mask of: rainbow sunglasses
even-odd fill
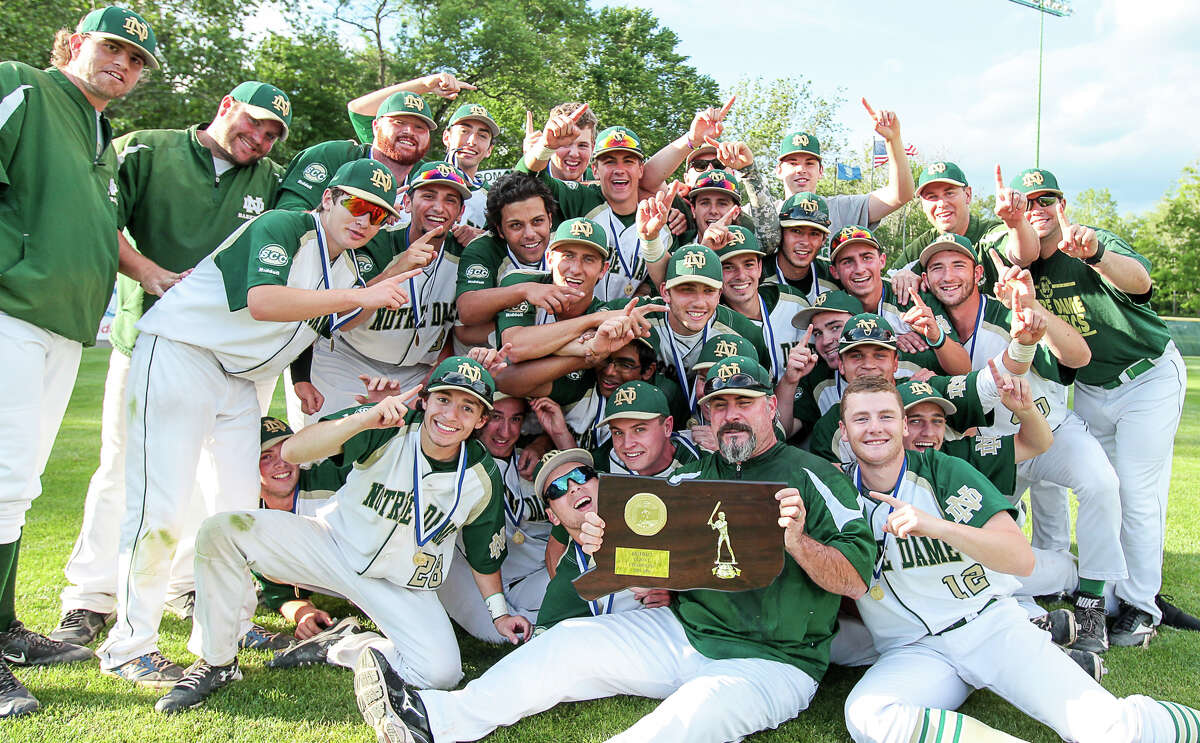
[[[869,230],[860,226],[853,225],[845,227],[834,236],[830,244],[831,252],[836,251],[838,247],[852,241],[866,241],[879,248],[879,243]]]

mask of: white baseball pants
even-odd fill
[[[456,547],[456,556],[437,594],[448,616],[474,637],[482,641],[497,644],[508,642],[497,630],[475,582],[472,570],[462,550],[461,541]],[[544,568],[514,582],[504,581],[504,596],[513,614],[522,616],[534,624],[550,578]],[[509,549],[514,549],[514,545],[510,544]]]

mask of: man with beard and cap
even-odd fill
[[[710,368],[704,403],[718,431],[720,450],[678,470],[672,482],[742,479],[786,483],[776,494],[785,563],[780,575],[765,588],[737,592],[694,590],[677,592],[670,606],[567,620],[507,656],[461,691],[422,691],[388,668],[386,658],[369,649],[356,668],[356,693],[364,718],[385,740],[470,741],[564,701],[599,698],[624,693],[663,699],[660,705],[623,734],[628,740],[727,741],[777,726],[807,707],[825,670],[840,597],[863,595],[875,553],[851,484],[831,466],[777,440],[773,429],[775,401],[766,372],[754,358],[733,356]],[[584,513],[577,538],[585,554],[593,554],[602,544],[605,524],[596,513]],[[569,461],[542,475],[563,480],[563,491],[578,493],[590,474]],[[528,683],[532,672],[540,673],[565,658],[590,670]]]

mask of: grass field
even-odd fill
[[[374,734],[362,723],[354,703],[350,672],[328,667],[273,672],[262,667],[269,654],[245,650],[240,658],[246,679],[217,694],[204,708],[165,719],[151,708],[158,694],[100,674],[96,661],[67,667],[17,670],[17,674],[43,704],[40,713],[0,723],[0,741],[265,741],[371,741]],[[44,493],[30,512],[23,540],[17,599],[19,617],[29,626],[46,633],[57,622],[63,566],[79,528],[88,480],[98,461],[101,398],[108,351],[86,350],[73,398],[43,481]],[[1189,358],[1188,404],[1176,444],[1168,528],[1164,589],[1193,614],[1200,614],[1200,414],[1200,359]],[[1200,662],[1200,634],[1165,629],[1147,650],[1115,648],[1105,656],[1111,672],[1103,684],[1118,696],[1139,693],[1200,707],[1196,670]],[[564,705],[492,734],[491,741],[599,741],[618,733],[654,707],[655,701],[620,696],[614,699]],[[861,672],[835,668],[828,673],[810,709],[778,730],[754,736],[753,741],[803,741],[817,743],[849,740],[842,723],[842,701]],[[1025,740],[1050,743],[1059,737],[989,693],[979,692],[970,698],[962,710]],[[185,666],[193,659],[184,649],[190,624],[167,616],[162,625],[161,650]],[[467,637],[461,642],[467,679],[478,676],[504,653]],[[562,658],[555,668],[537,669],[536,673],[569,673],[570,658]],[[265,615],[260,622],[276,630],[286,626]],[[328,607],[345,612],[347,606],[331,603]]]

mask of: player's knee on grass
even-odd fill
[[[255,523],[255,515],[250,512],[232,512],[218,514],[205,519],[200,526],[195,539],[195,554],[207,557],[215,557],[226,553],[234,543],[237,534],[251,532]]]

